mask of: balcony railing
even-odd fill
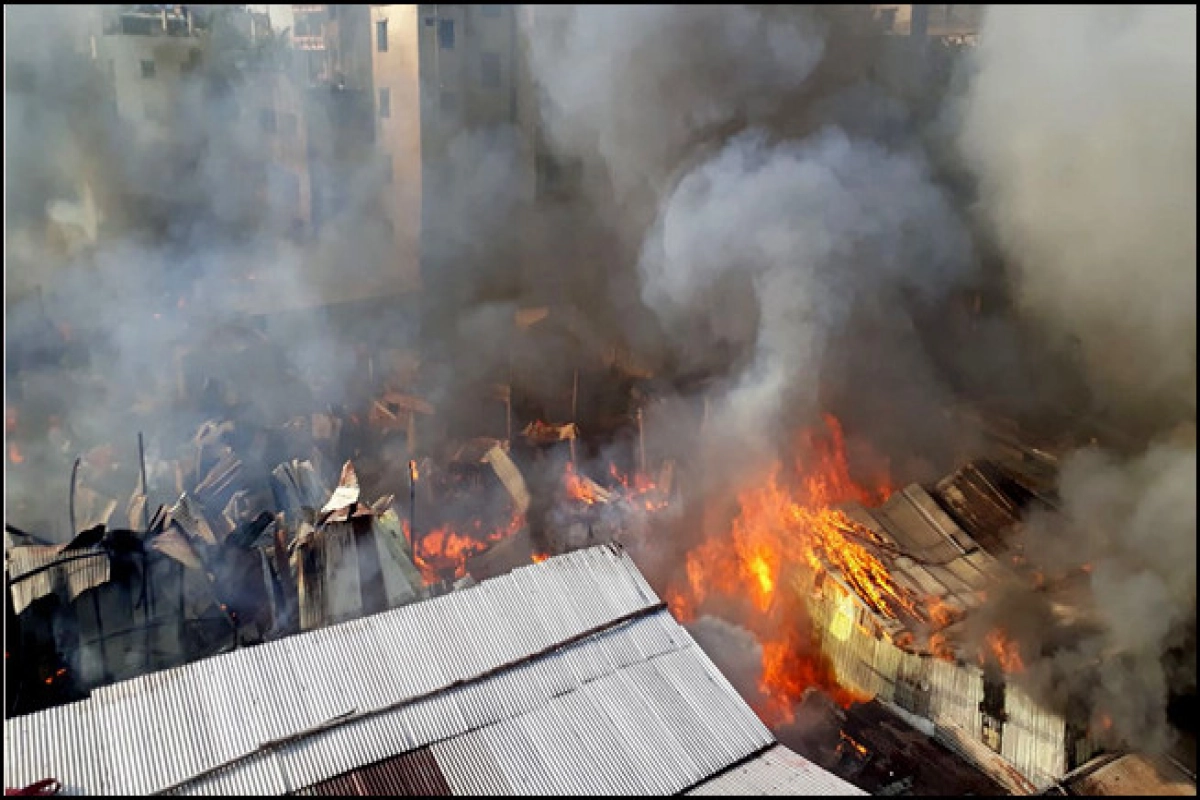
[[[298,50],[311,51],[322,51],[326,49],[324,37],[319,35],[297,35],[293,34],[292,39],[293,47]]]

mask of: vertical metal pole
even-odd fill
[[[88,591],[91,596],[96,625],[96,633],[99,646],[101,662],[101,683],[108,683],[110,678],[108,657],[100,604],[99,599],[99,586]]]
[[[81,457],[77,457],[74,462],[71,474],[69,490],[69,520],[71,531],[71,539],[77,534],[75,505],[77,474],[81,463]]]
[[[141,491],[143,498],[143,533],[148,532],[149,526],[149,508],[147,479],[145,463],[143,434],[139,430],[138,435],[138,450],[140,471]]]

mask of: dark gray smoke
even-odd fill
[[[613,229],[610,272],[622,275],[626,262],[638,265],[632,286],[612,280],[607,288],[621,287],[619,329],[628,339],[633,321],[650,316],[649,335],[633,339],[692,402],[679,401],[691,420],[703,396],[705,434],[669,422],[648,434],[689,464],[684,486],[705,505],[738,488],[739,479],[778,455],[787,433],[816,422],[827,409],[856,419],[848,437],[854,449],[864,440],[886,442],[895,462],[921,463],[920,478],[950,464],[947,444],[969,433],[945,420],[953,392],[918,333],[918,317],[976,279],[978,266],[969,235],[922,144],[906,90],[907,81],[923,68],[902,43],[871,35],[864,9],[813,7],[540,7],[529,24],[527,42],[551,151],[582,161],[590,211]]]
[[[529,45],[552,147],[584,160],[592,203],[637,261],[641,301],[654,312],[661,364],[705,377],[706,434],[680,423],[660,429],[676,450],[698,454],[687,484],[710,508],[786,444],[784,433],[830,409],[846,420],[852,450],[858,437],[909,463],[894,479],[933,479],[972,451],[971,431],[946,422],[943,412],[966,395],[1033,420],[1060,412],[1063,404],[1147,436],[1195,419],[1194,9],[995,10],[966,72],[952,85],[935,44],[920,56],[901,39],[857,37],[851,12],[721,6],[698,9],[558,8],[537,14]],[[1127,574],[1094,568],[1111,607],[1100,612],[1105,631],[1074,645],[1079,664],[1121,641],[1126,655],[1106,664],[1105,696],[1124,686],[1157,711],[1127,719],[1161,721],[1168,676],[1148,669],[1195,621],[1185,610],[1193,597],[1194,495],[1181,491],[1182,509],[1156,528],[1176,557]],[[1062,514],[1048,522],[1082,562],[1120,549],[1122,523],[1137,529],[1154,464],[1185,477],[1160,479],[1182,489],[1195,455],[1186,444],[1107,464],[1105,479],[1128,511],[1107,516],[1103,544],[1071,535],[1091,518],[1086,476],[1097,462],[1083,454],[1065,463]],[[1181,604],[1136,641],[1122,633],[1138,596],[1176,597]],[[955,291],[984,289],[1012,302],[977,314],[967,328],[956,327]],[[1081,690],[1083,670],[1059,670],[1059,689]],[[926,148],[945,144],[950,129],[962,161]],[[939,91],[962,91],[961,104],[939,109]],[[695,534],[680,530],[673,541],[685,551]],[[691,532],[703,525],[703,515],[683,513]],[[978,200],[969,220],[959,213],[971,196]],[[1071,653],[1052,635],[1047,652]],[[678,403],[695,422],[697,403]],[[981,275],[978,252],[993,262]],[[724,515],[706,523],[722,530]]]
[[[980,210],[1009,262],[1013,293],[1023,316],[1037,323],[1049,342],[1075,349],[1086,376],[1093,411],[1141,435],[1144,446],[1120,455],[1095,448],[1076,452],[1062,464],[1060,513],[1031,519],[1026,547],[1050,571],[1090,567],[1089,598],[1100,630],[1070,643],[1055,642],[1055,625],[1037,626],[1045,604],[1001,604],[995,616],[1020,635],[1024,652],[1046,656],[1031,667],[1033,685],[1061,701],[1072,692],[1112,718],[1115,735],[1126,745],[1158,749],[1170,743],[1165,714],[1169,692],[1195,691],[1196,412],[1196,7],[994,7],[988,11],[962,111],[960,147],[979,180]]]

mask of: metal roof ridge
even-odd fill
[[[536,652],[507,662],[477,675],[457,680],[445,685],[378,708],[361,711],[354,710],[332,718],[308,729],[262,743],[255,749],[153,792],[159,794],[170,793],[236,764],[249,760],[263,753],[353,722],[374,717],[430,699],[461,687],[477,683],[521,665],[535,661],[591,637],[615,628],[633,620],[654,614],[667,609],[667,603],[660,601],[625,614],[548,646]]]

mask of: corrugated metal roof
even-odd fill
[[[451,789],[435,758],[428,748],[422,748],[371,765],[300,790],[296,794],[317,796],[451,796]]]
[[[110,559],[104,550],[83,550],[62,552],[63,545],[44,546],[30,545],[10,548],[6,552],[6,568],[10,577],[13,609],[18,616],[33,602],[52,593],[57,593],[64,603],[69,603],[85,591],[107,583],[110,579]],[[27,579],[21,577],[37,571]]]
[[[861,796],[867,793],[821,768],[782,745],[777,744],[749,760],[689,790],[684,794],[709,796],[736,795]]]
[[[1096,796],[1196,796],[1196,785],[1195,778],[1168,757],[1137,753],[1114,756],[1103,756],[1086,764],[1062,780],[1061,784],[1073,795]]]
[[[458,793],[677,793],[773,743],[773,737],[656,597],[622,549],[604,546],[560,556],[439,598],[104,687],[86,701],[6,722],[5,754],[8,785],[25,785],[50,775],[63,781],[67,791],[94,793],[268,794],[336,786],[341,791],[374,787],[428,793],[441,787],[431,768],[415,778],[393,763],[397,756],[426,747],[448,789]]]

